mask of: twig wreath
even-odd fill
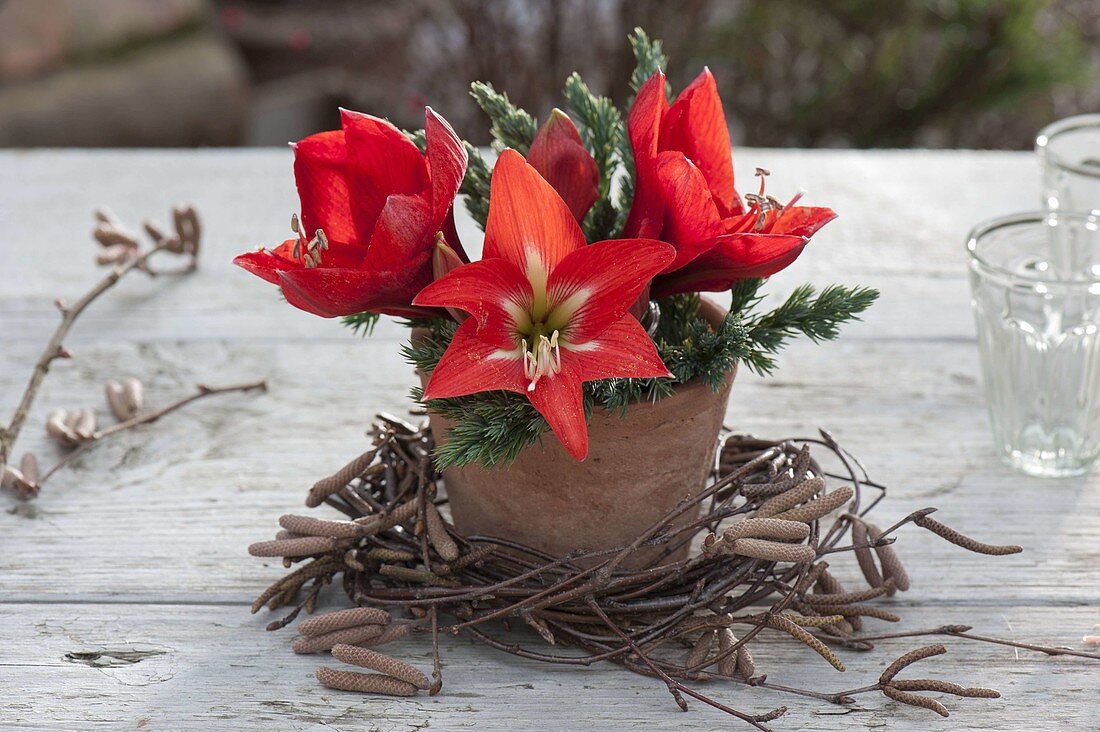
[[[289,614],[267,626],[272,631],[288,626],[303,610],[312,614],[321,591],[338,579],[355,606],[300,622],[293,650],[298,653],[330,652],[337,661],[378,671],[375,675],[321,665],[316,676],[326,687],[403,696],[442,688],[439,634],[463,634],[500,651],[546,663],[588,666],[604,660],[661,680],[684,711],[688,696],[760,728],[785,713],[782,707],[760,715],[739,711],[688,685],[713,681],[746,684],[836,704],[851,704],[855,695],[878,692],[896,701],[949,715],[942,703],[919,692],[938,692],[964,697],[997,698],[998,692],[931,678],[895,678],[912,663],[947,652],[940,644],[918,648],[893,661],[874,685],[833,693],[773,684],[756,666],[749,645],[762,632],[784,633],[842,672],[844,665],[832,647],[871,651],[875,640],[896,637],[940,636],[1009,645],[1042,653],[1100,659],[1100,654],[1030,644],[973,634],[969,625],[953,625],[895,634],[859,634],[864,617],[896,622],[898,615],[867,602],[908,589],[911,582],[893,546],[898,529],[914,523],[971,552],[995,556],[1019,553],[1020,546],[986,544],[932,519],[933,507],[914,512],[882,530],[869,519],[887,489],[869,477],[860,462],[823,430],[819,437],[766,440],[736,435],[725,435],[709,486],[623,547],[597,552],[581,549],[558,559],[518,543],[488,536],[461,536],[442,515],[441,474],[434,468],[431,432],[383,414],[373,428],[375,446],[309,489],[306,506],[331,505],[347,516],[347,521],[284,514],[276,539],[250,545],[252,556],[282,557],[286,567],[299,566],[259,595],[251,609],[293,607]],[[431,678],[404,662],[371,650],[412,633],[430,634],[434,660]],[[581,655],[524,646],[499,635],[492,623],[519,619],[551,646],[579,648]],[[863,589],[845,589],[828,569],[844,555],[855,558],[868,585]],[[642,565],[625,570],[622,563],[642,547],[662,549]],[[688,559],[667,562],[686,543],[694,548]],[[676,520],[701,508],[700,518],[685,524]],[[822,467],[817,454],[825,454],[837,467]]]

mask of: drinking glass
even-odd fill
[[[984,386],[997,451],[1007,463],[1030,474],[1041,476],[1068,476],[1086,473],[1100,456],[1100,213],[1034,212],[998,218],[979,224],[971,233],[967,243],[973,310],[977,327]]]
[[[1042,129],[1037,137],[1035,146],[1042,165],[1042,191],[1043,205],[1050,211],[1083,211],[1100,212],[1100,113],[1070,117],[1053,123]]]

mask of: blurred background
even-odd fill
[[[487,143],[487,122],[465,91],[470,81],[485,79],[540,118],[557,103],[563,79],[576,68],[594,90],[623,101],[633,63],[625,36],[637,24],[664,41],[676,91],[707,63],[717,76],[736,143],[757,146],[1030,148],[1037,129],[1059,117],[1100,110],[1100,3],[1096,0],[805,0],[403,0],[0,0],[0,146],[274,146],[338,125],[338,105],[389,117],[401,127],[420,127],[425,103],[437,108],[469,141]]]

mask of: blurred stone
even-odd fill
[[[209,10],[205,0],[56,0],[8,0],[0,5],[0,82],[23,80],[54,70],[69,62],[115,53],[129,46],[207,24]]]
[[[39,79],[0,87],[0,146],[181,146],[234,144],[238,141],[248,100],[248,81],[245,67],[236,52],[211,32],[202,31],[144,46],[109,61],[88,65],[75,65]]]

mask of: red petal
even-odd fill
[[[563,363],[560,371],[554,375],[541,378],[533,391],[527,393],[532,404],[543,416],[558,439],[569,454],[579,461],[587,457],[588,447],[588,438],[583,405],[583,396],[580,380],[570,367]]]
[[[483,258],[503,258],[515,263],[523,272],[528,272],[528,255],[536,255],[547,273],[570,252],[585,246],[585,239],[573,215],[557,193],[519,153],[507,148],[501,153],[492,175],[489,212]]]
[[[487,259],[461,266],[424,288],[413,301],[416,306],[457,308],[468,312],[476,323],[478,336],[496,348],[513,349],[517,347],[517,317],[524,318],[529,311],[533,297],[531,286],[526,277],[514,264],[502,259]]]
[[[667,267],[666,272],[677,270],[693,260],[713,245],[713,238],[723,233],[722,218],[709,189],[702,171],[682,153],[669,151],[660,153],[657,167],[659,183],[664,200],[664,224],[661,234],[661,238],[675,245],[677,252],[675,260]]]
[[[714,78],[708,69],[704,68],[703,72],[681,92],[670,108],[661,131],[660,148],[664,150],[676,150],[684,153],[701,169],[723,217],[739,212],[741,208],[740,199],[735,195],[731,147],[726,120]]]
[[[672,260],[675,253],[672,247],[663,242],[645,239],[621,239],[598,242],[570,254],[552,271],[548,283],[548,326],[555,329],[560,328],[570,342],[580,344],[598,336],[626,313],[652,278]]]
[[[351,212],[362,241],[369,240],[387,198],[395,194],[414,194],[426,192],[429,185],[427,169],[419,149],[388,121],[365,114],[341,109],[341,119],[347,146],[347,169],[348,189],[354,202]]]
[[[240,255],[233,260],[237,265],[273,284],[280,285],[278,272],[305,268],[304,257],[300,254],[296,259],[293,252],[297,239],[288,239],[273,250],[260,250]],[[323,263],[326,268],[347,268],[356,269],[360,268],[366,255],[367,247],[331,242],[328,251],[323,252]]]
[[[790,265],[800,255],[809,240],[799,236],[772,234],[732,234],[718,237],[715,246],[685,267],[673,273],[655,278],[653,285],[653,297],[658,298],[685,292],[712,291],[722,291],[727,289],[736,281],[747,278],[768,277]]]
[[[790,234],[809,238],[825,225],[837,217],[836,213],[831,209],[823,207],[811,207],[795,206],[787,209],[772,223],[768,231],[774,234]]]
[[[528,162],[560,195],[578,222],[582,220],[599,196],[599,170],[595,160],[584,145],[578,130],[568,115],[558,109],[554,109],[545,124],[540,128],[533,141],[527,157]]]
[[[523,360],[518,350],[505,352],[477,336],[477,323],[471,318],[459,326],[449,346],[431,374],[425,393],[425,399],[457,397],[485,391],[504,390],[524,394],[527,383],[523,374]]]
[[[659,130],[669,108],[665,94],[666,83],[664,74],[659,69],[640,88],[630,110],[628,120],[628,132],[633,153],[635,169],[635,188],[634,197],[623,234],[628,237],[654,237],[659,235],[662,227],[662,202],[656,179],[656,165],[658,152]]]
[[[423,197],[412,195],[393,195],[388,198],[376,222],[366,259],[366,267],[373,270],[398,269],[409,267],[411,262],[431,253],[435,237],[431,220],[431,203]]]
[[[597,338],[575,349],[568,346],[562,347],[562,362],[570,364],[584,382],[609,378],[646,378],[667,377],[672,375],[658,354],[654,343],[636,319],[629,315],[624,315]]]
[[[335,317],[368,311],[406,317],[438,316],[439,312],[428,309],[413,307],[410,303],[412,295],[426,284],[418,278],[430,265],[425,266],[429,255],[425,253],[425,263],[415,263],[411,268],[395,271],[370,271],[321,267],[279,272],[279,276],[284,295],[291,305],[323,317]]]
[[[435,113],[429,106],[425,108],[426,160],[431,180],[432,198],[432,221],[434,226],[441,227],[448,213],[452,207],[466,170],[468,158],[465,146],[445,119]]]
[[[278,285],[280,282],[278,272],[286,270],[304,268],[304,264],[293,258],[290,252],[296,239],[289,239],[273,251],[265,250],[267,249],[244,253],[234,258],[233,263],[270,283]]]
[[[358,239],[351,211],[348,185],[345,176],[347,166],[344,132],[337,130],[309,136],[294,145],[294,175],[301,205],[303,233],[309,239],[317,229],[323,229],[330,240],[365,244],[369,238]]]

